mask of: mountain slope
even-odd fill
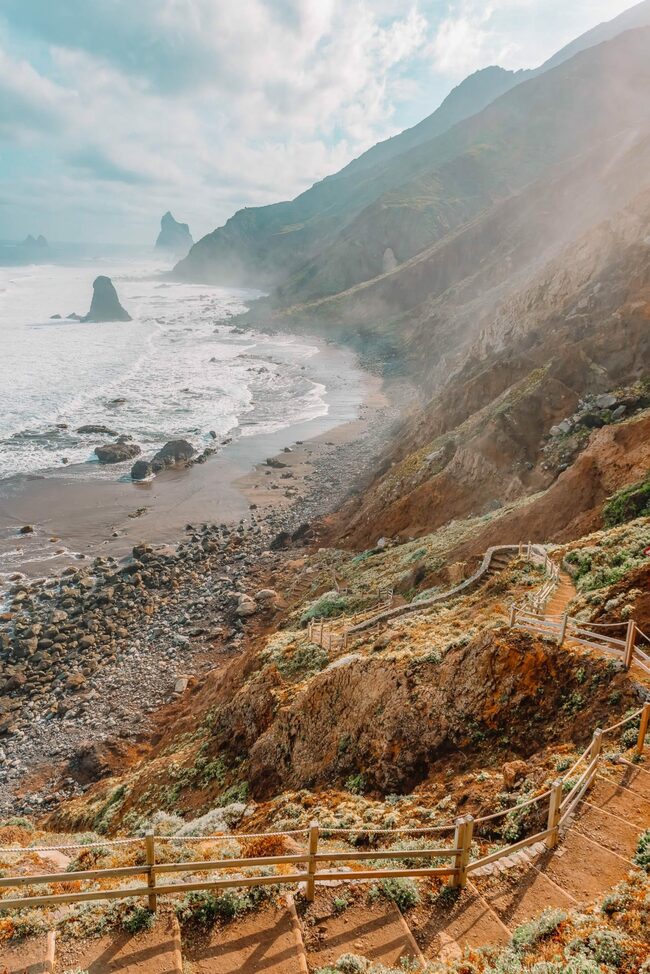
[[[367,239],[354,243],[360,257],[351,261],[355,270],[344,279],[327,281],[328,272],[315,273],[309,262],[318,263],[322,254],[337,243],[341,233],[349,233],[350,223],[367,207],[423,172],[435,172],[446,159],[438,139],[461,122],[479,113],[498,96],[566,60],[576,51],[617,35],[632,24],[650,22],[650,2],[643,4],[588,33],[534,71],[507,72],[495,67],[478,72],[453,90],[437,111],[414,127],[372,148],[338,173],[323,180],[292,201],[238,211],[225,225],[198,241],[186,259],[177,265],[174,273],[181,278],[213,281],[227,284],[244,283],[268,287],[285,282],[304,265],[296,291],[306,297],[315,293],[334,293],[349,286],[351,278],[361,280],[380,272],[384,255],[375,239],[373,253],[366,253]],[[411,238],[407,232],[402,249],[406,256],[435,239],[438,227],[434,221],[433,231],[424,225]],[[310,280],[314,274],[320,278],[317,288],[302,288],[301,281]],[[397,235],[401,242],[402,227],[397,226]]]

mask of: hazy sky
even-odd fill
[[[289,198],[341,166],[375,142],[417,122],[433,110],[452,87],[475,69],[496,63],[508,68],[534,67],[574,37],[632,5],[630,0],[309,0],[0,0],[0,239],[42,233],[54,240],[153,242],[161,214],[170,207],[177,219],[189,222],[195,239],[226,220],[237,208]]]

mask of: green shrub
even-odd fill
[[[145,907],[134,905],[125,915],[122,919],[122,926],[125,931],[131,934],[135,934],[149,929],[153,926],[155,919],[155,914]]]
[[[641,834],[638,841],[636,852],[634,858],[634,863],[642,868],[647,872],[650,872],[650,828]]]
[[[635,519],[642,516],[650,516],[650,473],[645,479],[634,484],[628,485],[610,497],[603,507],[603,521],[607,527],[612,527]]]
[[[554,933],[562,922],[566,920],[567,914],[561,909],[546,909],[536,918],[520,926],[513,932],[512,939],[513,946],[518,950],[525,950]]]
[[[382,880],[375,887],[371,888],[371,895],[374,889],[374,896],[380,895],[396,904],[399,909],[403,912],[417,905],[420,901],[420,896],[417,884],[415,880],[410,878],[387,878]]]
[[[346,780],[345,785],[346,790],[354,794],[361,794],[364,792],[366,785],[365,776],[361,773],[351,774]]]
[[[291,676],[301,673],[305,674],[319,672],[329,663],[328,652],[321,646],[311,643],[300,647],[290,656],[279,656],[274,660],[280,673],[284,676]]]
[[[345,613],[349,607],[347,598],[334,592],[328,592],[323,595],[304,612],[301,617],[301,623],[305,624],[314,619],[321,618],[331,618]]]

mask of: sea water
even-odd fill
[[[116,477],[116,468],[99,466],[93,452],[97,444],[112,441],[110,436],[75,432],[81,425],[100,425],[133,439],[147,457],[171,439],[186,438],[199,450],[228,438],[272,431],[326,414],[325,387],[309,377],[309,360],[318,350],[306,340],[283,334],[242,331],[231,322],[259,294],[249,291],[169,281],[162,274],[169,267],[150,257],[87,259],[72,265],[50,264],[0,268],[0,481],[16,475],[47,475],[68,465],[83,464],[82,477]],[[122,305],[134,319],[129,322],[85,323],[65,318],[73,311],[84,316],[90,305],[93,279],[99,274],[111,276]]]

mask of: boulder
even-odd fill
[[[167,211],[161,219],[161,229],[155,244],[156,249],[167,251],[177,256],[183,257],[187,255],[194,242],[189,230],[188,224],[177,222],[174,218],[170,211]]]
[[[596,397],[595,404],[599,409],[607,409],[611,408],[616,405],[617,401],[616,395],[608,394],[603,394]]]
[[[160,450],[155,454],[151,462],[151,469],[156,472],[179,463],[185,463],[191,459],[195,452],[194,447],[186,440],[181,439],[170,441]]]
[[[502,768],[502,774],[505,788],[510,791],[517,782],[521,780],[526,776],[528,769],[526,762],[522,760],[514,760],[504,764]]]
[[[148,461],[140,459],[136,461],[131,468],[131,478],[135,481],[142,481],[150,478],[153,474],[153,469],[151,463]]]
[[[110,278],[106,276],[100,275],[95,280],[93,284],[93,295],[90,310],[81,320],[86,322],[131,321],[131,317],[121,304],[114,286]]]
[[[92,434],[105,435],[114,437],[118,437],[118,433],[103,425],[98,425],[90,424],[77,428],[76,432],[79,434]]]
[[[122,442],[120,443],[106,444],[96,447],[94,451],[100,462],[104,464],[110,464],[123,462],[132,459],[140,454],[141,448],[137,445],[132,443]]]

